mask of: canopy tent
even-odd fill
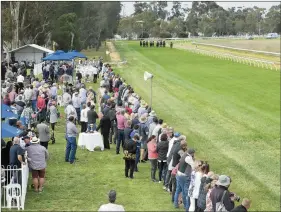
[[[61,50],[59,50],[54,53],[42,59],[43,61],[50,60],[48,61],[52,61],[65,60],[70,61],[75,57],[72,55],[68,54]]]
[[[1,118],[9,118],[16,117],[18,116],[14,113],[13,112],[11,108],[9,106],[2,103],[1,106]]]
[[[80,58],[87,58],[85,55],[80,52],[79,52],[75,50],[71,51],[73,52],[69,52],[74,56]]]
[[[19,129],[9,125],[8,123],[2,123],[1,130],[1,138],[10,138],[20,135],[22,132],[23,131]]]

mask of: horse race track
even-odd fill
[[[188,136],[188,145],[197,149],[196,159],[207,160],[211,165],[211,169],[217,173],[231,176],[232,182],[230,190],[242,197],[247,197],[253,200],[251,210],[270,211],[279,211],[280,195],[280,72],[251,67],[228,61],[215,59],[207,56],[201,56],[177,49],[140,47],[138,41],[132,42],[123,42],[119,41],[114,43],[122,58],[128,61],[125,67],[120,68],[119,72],[149,104],[150,97],[150,82],[143,79],[144,70],[154,74],[153,85],[153,108],[162,119],[178,131]]]
[[[242,197],[250,197],[253,201],[251,211],[278,211],[280,195],[280,119],[280,77],[279,72],[266,70],[190,53],[185,51],[167,48],[140,48],[138,42],[116,42],[116,48],[123,59],[127,59],[127,65],[115,69],[126,79],[145,100],[149,102],[150,83],[143,80],[143,72],[147,71],[154,74],[153,85],[153,108],[159,116],[178,131],[188,136],[188,146],[196,148],[196,159],[207,160],[210,164],[212,170],[219,174],[226,174],[232,177],[233,182],[230,189]],[[111,144],[111,150],[91,152],[78,148],[76,156],[79,160],[73,165],[64,162],[65,142],[65,122],[63,117],[56,127],[56,145],[49,145],[50,158],[46,172],[46,182],[43,194],[34,193],[29,186],[27,194],[25,211],[97,211],[101,204],[107,203],[107,194],[110,189],[115,189],[117,193],[117,204],[122,204],[126,211],[183,211],[182,205],[180,209],[173,209],[170,195],[162,189],[162,184],[150,182],[150,163],[139,164],[139,172],[134,174],[135,180],[125,179],[123,155],[115,155],[115,145]],[[101,56],[106,58],[104,49],[99,52],[90,50],[83,52],[90,58]],[[88,83],[87,87],[91,86],[97,91],[98,84]],[[62,106],[59,111],[64,115]]]

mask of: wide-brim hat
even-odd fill
[[[43,88],[49,88],[49,85],[48,84],[44,84]]]
[[[33,144],[36,144],[40,142],[40,139],[36,138],[38,137],[33,137],[31,141],[29,141]]]
[[[147,104],[146,102],[142,100],[140,106],[144,108],[148,105]]]
[[[228,187],[230,184],[230,178],[228,176],[224,175],[220,175],[218,181],[217,180],[216,185],[225,186],[223,187]]]
[[[139,122],[142,123],[146,123],[147,121],[147,117],[146,116],[142,116],[139,118]]]
[[[156,112],[152,110],[149,114],[149,116],[156,117]]]

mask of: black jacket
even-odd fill
[[[240,205],[238,206],[229,212],[247,212],[247,209],[242,205]]]
[[[88,120],[88,124],[95,124],[96,122],[96,118],[97,120],[98,116],[96,112],[97,111],[91,110],[90,109],[87,113]]]
[[[127,127],[124,129],[124,137],[125,141],[129,141],[130,139],[130,134],[132,131],[132,129]]]
[[[100,121],[99,125],[96,130],[99,131],[97,130],[101,129],[101,133],[102,135],[107,134],[109,134],[111,126],[111,122],[108,116],[104,116]]]
[[[180,141],[179,140],[175,140],[173,145],[168,156],[167,160],[167,164],[170,164],[171,160],[172,160],[175,149],[179,148],[177,147],[180,146]]]
[[[177,145],[175,147],[172,158],[173,158],[173,161],[172,166],[175,167],[177,167],[175,166],[179,163],[181,156],[179,153],[180,149],[181,151],[180,141],[178,141]]]
[[[76,76],[78,79],[79,80],[83,79],[82,78],[82,74],[81,73],[77,73]]]
[[[227,211],[231,211],[234,207],[234,203],[230,198],[230,194],[226,187],[220,186],[216,186],[212,191],[210,195],[210,198],[212,202],[213,210],[215,212],[216,212],[216,203],[220,202],[222,197],[225,190],[227,190],[227,191],[224,197],[223,202],[225,207]]]
[[[131,141],[127,143],[124,147],[125,148],[123,149],[128,151],[128,153],[136,154],[137,143],[136,142],[131,140]]]
[[[167,160],[167,156],[169,145],[169,141],[162,141],[157,144],[158,160],[165,161],[163,160]]]

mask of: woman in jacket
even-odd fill
[[[132,179],[134,178],[133,174],[135,169],[135,165],[136,153],[137,144],[136,144],[139,139],[140,139],[138,135],[134,135],[134,136],[131,142],[127,143],[128,144],[124,146],[124,155],[123,159],[125,160],[125,177],[128,178],[128,177]],[[129,173],[130,170],[130,175]]]
[[[197,202],[197,211],[202,212],[206,209],[206,200],[207,190],[205,190],[206,185],[210,183],[211,182],[213,177],[214,177],[214,173],[212,172],[208,172],[208,174],[204,174],[201,180],[200,188],[199,190],[199,194]]]
[[[51,140],[52,140],[52,144],[56,143],[55,142],[55,136],[54,134],[55,130],[55,126],[59,117],[58,116],[58,111],[56,107],[56,102],[54,101],[53,100],[49,109],[50,115],[50,123],[52,131]]]
[[[163,186],[165,185],[165,181],[167,169],[167,154],[169,146],[169,143],[167,134],[162,134],[160,140],[162,141],[157,144],[158,161],[159,175],[159,182],[161,182],[163,178],[164,182],[162,183],[164,183]]]
[[[148,159],[150,160],[151,166],[151,179],[153,182],[157,182],[155,178],[157,167],[157,158],[158,160],[157,145],[156,138],[154,135],[150,137],[147,142],[148,154]]]

